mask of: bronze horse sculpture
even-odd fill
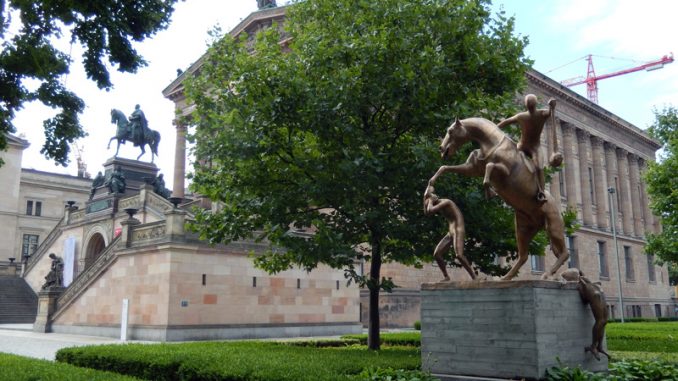
[[[429,182],[431,186],[442,174],[450,172],[472,177],[484,177],[483,184],[487,191],[490,187],[510,206],[515,210],[515,231],[518,250],[518,259],[502,280],[509,280],[515,277],[528,258],[528,245],[539,230],[545,229],[550,242],[551,250],[557,259],[555,264],[542,276],[543,280],[552,277],[570,256],[565,249],[564,232],[564,224],[557,202],[548,192],[544,192],[545,200],[539,201],[535,196],[538,192],[537,172],[532,161],[517,149],[516,143],[507,136],[491,121],[481,118],[470,118],[461,120],[457,119],[448,129],[440,148],[441,156],[445,158],[455,153],[459,147],[470,141],[476,142],[480,147],[472,152],[464,164],[451,166],[441,166]]]
[[[111,109],[111,123],[117,124],[116,135],[109,140],[107,149],[110,149],[110,145],[113,140],[117,140],[117,147],[115,155],[117,157],[121,142],[123,145],[127,141],[131,141],[135,146],[139,146],[141,150],[141,154],[136,158],[138,159],[145,154],[145,145],[148,145],[152,154],[151,164],[154,160],[154,157],[158,155],[158,147],[160,139],[160,133],[145,126],[142,127],[142,133],[138,134],[134,134],[130,127],[131,124],[123,112],[116,109]]]

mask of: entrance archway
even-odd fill
[[[85,264],[84,268],[87,269],[92,265],[105,249],[106,245],[104,237],[99,233],[94,233],[90,238],[87,244],[85,252]]]

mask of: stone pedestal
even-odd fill
[[[38,294],[38,310],[33,328],[33,331],[43,333],[51,332],[51,324],[50,320],[52,315],[56,310],[56,302],[58,298],[63,292],[65,289],[61,287],[56,288],[56,287],[41,291]]]
[[[553,281],[504,281],[470,282],[423,283],[421,292],[422,354],[422,368],[445,379],[465,379],[461,376],[539,379],[545,376],[546,369],[558,365],[558,358],[562,365],[574,367],[580,365],[589,371],[607,371],[608,363],[604,355],[599,362],[590,353],[586,353],[584,348],[591,344],[594,321],[589,306],[582,303],[575,283],[565,284]]]

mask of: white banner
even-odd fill
[[[73,280],[74,273],[75,257],[75,250],[76,238],[71,236],[67,238],[64,242],[64,249],[62,258],[64,262],[63,281],[63,286],[68,287]]]

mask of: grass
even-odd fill
[[[664,353],[678,353],[678,322],[640,322],[636,323],[610,323],[606,328],[606,332],[608,348],[613,351],[631,352]]]
[[[0,353],[0,380],[29,381],[50,381],[54,380],[85,381],[109,380],[116,381],[127,381],[138,380],[137,378],[91,369],[82,368],[67,364],[50,362],[52,361],[34,359],[5,353]]]

